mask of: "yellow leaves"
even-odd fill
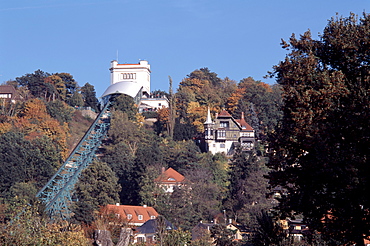
[[[144,124],[145,118],[141,113],[136,113],[135,119],[136,117],[136,121],[140,127],[141,126]]]
[[[204,127],[203,123],[205,122],[206,118],[207,108],[205,107],[201,107],[198,102],[189,102],[187,110],[188,118],[192,120],[192,123],[196,128],[198,132],[202,132],[204,131]]]
[[[3,134],[11,130],[12,126],[13,125],[7,122],[2,122],[4,123],[0,123],[0,134]]]
[[[239,100],[241,99],[245,90],[244,88],[238,88],[235,92],[231,94],[231,96],[227,99],[226,106],[226,110],[230,113],[232,114],[238,107]]]
[[[14,126],[19,130],[24,133],[29,140],[39,137],[43,135],[48,136],[53,142],[61,153],[64,159],[67,154],[67,140],[69,128],[65,122],[62,126],[57,120],[52,118],[47,112],[44,102],[38,99],[34,99],[26,102],[24,110],[22,112],[20,117],[14,119]]]

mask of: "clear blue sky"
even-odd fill
[[[288,39],[292,33],[301,34],[310,29],[314,36],[323,31],[329,19],[337,13],[346,17],[351,12],[359,15],[370,10],[370,0],[313,0],[309,1],[285,0],[135,0],[2,0],[0,6],[0,83],[39,69],[49,73],[64,72],[72,74],[81,87],[87,82],[94,86],[99,97],[110,84],[110,75],[109,71],[110,61],[118,58],[119,63],[137,63],[140,59],[149,61],[152,70],[151,79],[152,90],[159,89],[168,91],[168,75],[173,78],[175,90],[180,81],[196,69],[207,67],[222,78],[228,77],[237,81],[250,76],[256,79],[272,84],[273,80],[262,79],[272,67],[285,57],[285,52],[280,46],[281,38]]]

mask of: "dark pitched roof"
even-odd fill
[[[144,224],[136,229],[138,233],[143,234],[147,234],[156,233],[157,229],[157,219],[153,219],[146,221]],[[165,224],[166,230],[175,230],[178,229],[174,226],[167,220],[165,220]]]

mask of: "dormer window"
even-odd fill
[[[152,215],[151,218],[151,219],[155,219],[156,217]]]
[[[143,220],[143,215],[138,215],[138,220]]]
[[[221,121],[220,124],[220,128],[228,128],[229,126],[229,122],[227,121]]]
[[[168,181],[177,181],[173,178],[168,178]]]
[[[132,214],[127,214],[127,218],[128,220],[132,219]]]

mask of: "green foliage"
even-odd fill
[[[120,94],[122,95],[115,96],[113,99],[112,107],[114,110],[118,110],[126,114],[129,120],[135,120],[136,118],[136,114],[138,110],[137,111],[137,106],[135,106],[134,100],[132,97],[125,94]]]
[[[73,109],[65,103],[64,102],[59,100],[54,100],[56,101],[51,101],[47,103],[47,111],[50,115],[52,117],[58,120],[61,124],[70,122],[72,119],[72,115]]]
[[[81,87],[81,95],[83,96],[84,104],[83,106],[86,107],[90,107],[97,112],[98,110],[98,99],[96,98],[96,94],[94,86],[88,83],[85,83],[85,85]]]
[[[0,228],[0,244],[5,246],[8,245],[15,245],[19,246],[28,245],[51,245],[86,246],[90,245],[89,240],[85,237],[84,232],[80,226],[74,225],[67,222],[53,223],[46,218],[41,216],[36,205],[32,207],[28,205],[22,206],[19,204],[15,204],[11,205],[7,205],[4,210],[1,211],[1,217],[4,218],[4,213],[9,213],[12,209],[14,212],[6,216],[13,218],[12,222],[1,221]]]
[[[229,194],[227,198],[224,202],[224,205],[230,214],[231,213],[236,221],[245,225],[252,226],[256,223],[256,219],[257,213],[263,209],[267,209],[271,206],[266,198],[268,182],[264,177],[267,173],[263,160],[259,157],[258,157],[254,151],[250,152],[241,151],[239,148],[234,155],[230,167],[230,179]]]
[[[270,175],[270,184],[286,187],[286,194],[281,201],[280,208],[286,216],[294,212],[303,213],[311,228],[316,229],[324,235],[341,241],[341,244],[352,244],[363,245],[363,238],[370,235],[370,221],[369,176],[369,127],[368,120],[370,116],[368,92],[370,87],[369,51],[370,15],[365,14],[359,19],[352,14],[348,17],[337,17],[330,20],[319,40],[313,40],[309,31],[297,38],[293,35],[288,43],[283,41],[282,46],[290,50],[287,58],[274,68],[274,74],[283,91],[284,104],[283,109],[284,115],[283,119],[271,140],[271,146],[274,150],[270,165],[275,170]]]
[[[233,237],[235,233],[231,230],[226,228],[225,225],[217,224],[213,226],[210,228],[211,236],[214,240],[215,245],[218,246],[235,246],[240,245],[239,243],[233,240]]]
[[[36,70],[33,74],[27,74],[21,77],[18,77],[15,79],[17,83],[21,86],[27,87],[31,94],[35,97],[40,97],[45,96],[46,91],[46,85],[44,81],[44,79],[51,75],[40,70]]]
[[[190,232],[184,231],[180,229],[176,230],[171,230],[167,232],[164,238],[164,242],[163,245],[166,246],[183,246],[190,245],[191,237],[191,236]]]
[[[274,246],[283,245],[283,241],[287,239],[287,236],[283,229],[271,216],[267,211],[263,210],[258,214],[257,219],[258,223],[256,227],[254,229],[255,231],[253,239],[253,245],[259,246],[268,245]],[[292,244],[287,244],[290,245]]]
[[[10,195],[9,193],[12,187],[21,183],[28,183],[29,185],[34,184],[37,188],[41,188],[52,175],[56,171],[55,167],[58,163],[60,156],[53,147],[47,137],[44,138],[45,143],[49,142],[49,145],[43,145],[42,140],[36,140],[34,144],[26,139],[25,141],[23,134],[12,132],[8,132],[0,136],[0,178],[2,181],[0,185],[0,191],[3,196],[8,197],[12,195],[17,195],[16,190],[20,191],[14,187]]]
[[[93,213],[96,210],[101,206],[109,204],[115,204],[119,200],[118,195],[121,188],[118,183],[118,179],[115,174],[112,170],[106,163],[98,161],[94,161],[88,168],[84,170],[75,188],[75,193],[78,201],[74,203],[72,208],[74,213],[75,213],[74,218],[78,221],[83,222],[89,225],[94,220]]]

